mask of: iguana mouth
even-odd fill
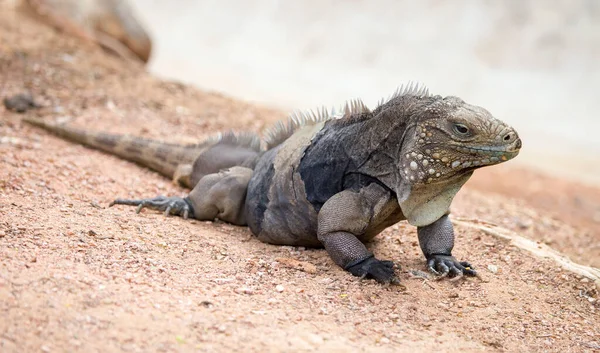
[[[508,145],[504,145],[476,146],[454,146],[454,150],[465,153],[471,153],[479,155],[493,156],[500,157],[507,155],[513,157],[517,155],[522,147],[522,143],[519,138],[512,143]]]
[[[470,168],[475,169],[481,167],[500,163],[511,159],[517,156],[522,146],[521,139],[517,139],[508,145],[474,146],[452,146],[456,151],[470,154],[470,160],[460,159],[453,161],[450,165],[452,169],[460,167],[465,168],[463,169]]]

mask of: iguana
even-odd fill
[[[20,0],[19,7],[21,12],[56,28],[87,41],[96,43],[104,48],[125,59],[148,61],[152,50],[152,42],[147,32],[135,15],[133,10],[126,0]]]
[[[335,263],[355,276],[373,278],[382,283],[397,282],[393,262],[378,259],[363,245],[389,226],[404,220],[417,227],[418,239],[430,271],[441,276],[476,275],[474,267],[453,257],[454,231],[448,216],[450,203],[457,192],[477,168],[500,163],[515,157],[521,148],[521,141],[516,131],[480,107],[468,104],[456,97],[431,95],[424,86],[411,84],[402,88],[371,111],[359,100],[350,101],[339,115],[325,111],[293,114],[286,122],[279,122],[267,132],[262,147],[258,136],[250,133],[236,134],[228,133],[196,145],[181,146],[144,139],[82,131],[29,118],[29,122],[68,138],[142,164],[193,189],[187,197],[159,197],[137,200],[117,199],[109,205],[129,205],[160,210],[168,214],[204,220],[218,219],[237,225],[247,225],[259,240],[273,244],[312,247],[324,247]]]

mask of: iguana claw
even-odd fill
[[[378,282],[383,283],[400,284],[399,279],[396,277],[394,269],[395,265],[392,261],[379,260],[372,256],[371,256],[345,269],[355,276],[363,278],[365,277],[374,279]]]
[[[471,265],[467,262],[460,262],[450,255],[432,255],[428,260],[427,264],[429,271],[437,275],[439,280],[445,277],[449,277],[460,278],[464,275],[471,276],[477,276],[476,272]]]
[[[169,197],[159,196],[154,198],[136,200],[122,199],[117,199],[110,203],[109,207],[116,205],[124,205],[137,206],[136,213],[138,213],[144,208],[148,208],[161,211],[164,211],[165,216],[172,215],[177,215],[187,219],[193,212],[193,210],[189,203],[183,198],[179,197]]]

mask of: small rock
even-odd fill
[[[239,294],[243,294],[250,295],[254,294],[254,290],[248,287],[240,287],[236,289],[235,288],[235,292]]]
[[[281,293],[282,292],[283,292],[285,288],[284,287],[283,285],[277,285],[276,287],[276,291]]]
[[[320,336],[316,334],[309,334],[308,333],[307,338],[312,344],[319,346],[323,344],[324,343],[324,339]]]
[[[387,337],[383,337],[380,339],[380,343],[385,344],[389,344],[390,342],[390,341]]]
[[[517,217],[514,221],[519,228],[524,230],[529,228],[532,226],[532,222],[529,220],[525,220],[518,218]]]
[[[498,266],[491,264],[487,266],[488,270],[493,273],[497,273],[498,271]]]
[[[581,280],[582,283],[589,283],[589,279],[585,277],[584,276]]]
[[[285,267],[294,269],[302,271],[308,273],[313,274],[317,272],[317,269],[315,265],[311,263],[303,261],[299,261],[295,259],[291,258],[287,258],[281,257],[276,259],[276,261],[280,264]]]
[[[23,113],[29,110],[38,108],[40,107],[34,100],[31,94],[27,93],[21,93],[15,95],[11,97],[4,98],[3,102],[6,109],[19,113]]]
[[[6,236],[6,232],[4,231],[0,231],[0,238],[2,238]]]

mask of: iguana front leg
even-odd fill
[[[381,198],[383,194],[379,186],[363,188],[360,192],[345,190],[331,197],[322,207],[318,215],[318,239],[324,246],[335,263],[355,276],[372,278],[382,283],[397,283],[398,280],[394,272],[394,263],[390,261],[383,261],[375,258],[367,249],[359,238],[364,240],[368,238],[365,234],[375,213],[381,208],[380,204],[387,200]]]
[[[427,260],[427,264],[430,271],[443,277],[450,275],[451,277],[464,275],[475,276],[476,273],[468,262],[460,262],[455,258],[451,254],[454,244],[454,233],[453,226],[447,214],[430,225],[417,228],[420,246]]]

